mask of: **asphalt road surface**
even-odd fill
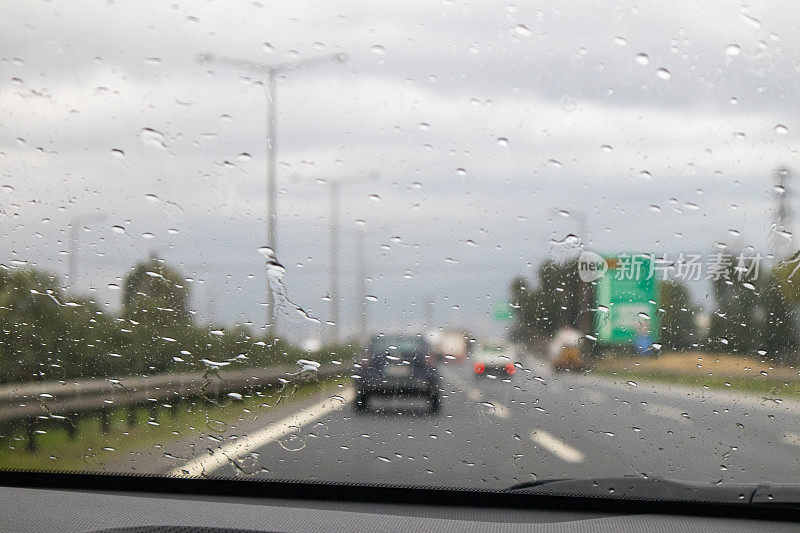
[[[509,381],[485,378],[476,379],[468,365],[443,367],[442,410],[436,415],[427,414],[425,404],[402,398],[368,414],[354,412],[351,389],[329,392],[299,403],[278,418],[242,419],[237,437],[180,450],[157,461],[161,473],[219,476],[252,476],[277,479],[501,489],[522,481],[569,477],[642,475],[708,482],[797,482],[800,476],[800,402],[778,401],[741,393],[658,384],[615,382],[608,378],[549,371],[545,364],[534,358]]]

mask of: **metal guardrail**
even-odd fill
[[[99,416],[103,430],[107,432],[109,425],[108,414],[113,409],[151,405],[173,404],[189,398],[205,397],[211,399],[227,393],[245,391],[282,382],[303,381],[326,378],[345,373],[345,368],[341,365],[326,364],[316,368],[310,365],[286,365],[267,367],[256,367],[234,370],[216,370],[212,372],[165,373],[149,376],[129,376],[118,378],[101,378],[50,382],[16,383],[0,386],[0,423],[13,424],[21,421],[25,423],[29,449],[36,449],[35,436],[39,422],[50,419],[61,420],[72,437],[76,425],[74,419],[91,414]]]

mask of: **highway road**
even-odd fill
[[[177,444],[155,459],[140,458],[138,468],[176,475],[249,476],[277,479],[501,489],[522,481],[569,477],[642,475],[708,482],[797,482],[800,471],[800,402],[778,401],[740,393],[658,384],[616,382],[606,377],[552,372],[539,359],[533,359],[509,381],[474,377],[467,365],[443,367],[442,411],[432,416],[412,400],[393,402],[372,413],[355,413],[352,404],[352,391],[346,388],[304,400],[271,416],[243,417],[231,435],[199,435],[193,444]]]

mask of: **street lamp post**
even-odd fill
[[[557,209],[553,209],[553,214],[555,215],[566,216],[574,219],[577,225],[579,247],[584,247],[589,240],[589,233],[587,216],[584,212],[579,210],[561,211]]]
[[[266,169],[267,190],[266,207],[266,233],[267,241],[266,245],[271,251],[273,260],[277,260],[277,190],[275,170],[275,152],[277,129],[276,105],[277,95],[276,84],[278,73],[332,61],[343,63],[348,58],[342,53],[330,55],[294,61],[280,63],[266,64],[224,56],[216,56],[209,54],[201,54],[197,60],[202,64],[208,64],[214,62],[231,66],[235,68],[243,68],[261,71],[266,74],[266,108],[267,122],[266,145],[267,154]],[[275,296],[270,284],[269,276],[267,276],[266,287],[267,304],[266,331],[272,336],[276,336],[275,318]]]
[[[356,238],[356,256],[357,266],[356,270],[357,278],[357,293],[358,301],[357,310],[359,314],[358,319],[358,325],[359,339],[364,345],[367,341],[367,322],[366,277],[365,237],[365,228],[361,227],[357,233]]]
[[[340,185],[349,185],[368,180],[373,181],[379,178],[377,172],[372,172],[362,179],[330,180],[330,226],[329,249],[330,258],[329,267],[330,282],[331,318],[332,325],[331,338],[333,344],[339,342],[339,332],[340,304],[338,296],[339,282],[339,236],[340,226],[339,222],[340,200]],[[357,237],[360,250],[356,260],[360,262],[356,270],[361,279],[357,285],[358,293],[364,293],[363,232]],[[360,315],[358,320],[359,332],[362,336],[366,328],[366,308],[359,308]],[[365,294],[361,294],[362,306],[366,305]]]
[[[330,336],[330,342],[334,344],[339,342],[340,326],[340,301],[339,297],[340,275],[339,261],[340,249],[340,191],[342,185],[351,185],[367,181],[374,181],[379,178],[379,174],[373,171],[361,178],[331,179],[325,180],[329,188],[329,206],[330,210],[329,225],[329,283],[330,321],[331,325]],[[359,333],[362,337],[366,329],[366,307],[364,278],[365,272],[363,247],[364,243],[364,233],[363,228],[356,237],[357,241],[357,249],[356,260],[358,264],[356,270],[359,279],[356,288],[360,295],[362,303],[359,307],[359,315],[358,323]],[[299,174],[295,176],[296,180],[300,178]]]
[[[338,297],[339,273],[339,182],[333,179],[330,183],[330,230],[329,237],[330,241],[329,252],[330,296],[331,302],[331,323],[332,328],[331,333],[332,343],[335,344],[339,342],[339,301]]]
[[[83,225],[92,221],[100,221],[105,219],[105,214],[99,213],[100,214],[80,215],[71,218],[69,224],[68,247],[68,265],[67,276],[69,289],[72,293],[76,293],[76,289],[78,262],[79,229]]]
[[[590,332],[592,328],[592,315],[588,311],[591,306],[591,288],[578,280],[578,288],[577,303],[580,312],[578,318],[578,328],[586,333]],[[588,219],[585,213],[579,210],[571,210],[568,215],[576,221],[578,228],[578,246],[582,251],[586,251],[586,246],[589,241]]]
[[[266,198],[266,246],[272,249],[273,259],[277,260],[277,222],[276,218],[277,200],[277,189],[275,171],[276,118],[276,71],[272,68],[267,68],[267,132],[266,147],[267,151],[266,166],[267,193]],[[276,337],[277,333],[275,309],[275,294],[272,289],[269,275],[266,277],[266,321],[265,332],[272,337]]]
[[[779,167],[775,172],[775,181],[773,189],[773,197],[775,202],[774,219],[768,239],[768,245],[775,260],[781,261],[780,254],[788,248],[790,255],[795,251],[795,240],[794,233],[790,231],[793,217],[792,206],[792,192],[790,188],[791,172],[787,167]]]

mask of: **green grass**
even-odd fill
[[[260,397],[254,392],[245,394],[242,400],[227,398],[214,404],[201,399],[180,403],[171,409],[160,404],[153,408],[141,407],[135,410],[136,424],[131,427],[128,423],[128,410],[121,408],[109,411],[109,433],[103,433],[99,415],[86,416],[76,421],[77,429],[75,439],[70,441],[66,427],[56,421],[42,419],[39,429],[45,433],[36,434],[37,451],[29,452],[24,428],[20,425],[0,429],[0,469],[32,470],[87,471],[97,470],[99,465],[122,454],[179,440],[200,432],[222,433],[241,417],[251,418],[316,394],[333,393],[347,379],[338,377],[316,382],[305,382],[287,385],[282,391],[273,386],[263,389]],[[153,416],[158,425],[149,424]]]
[[[652,372],[632,370],[613,371],[596,369],[592,371],[593,374],[614,377],[626,380],[649,382],[678,384],[696,387],[704,387],[714,389],[734,390],[757,394],[765,398],[775,399],[792,398],[800,398],[800,382],[788,382],[778,379],[747,377],[696,376],[659,372]]]

